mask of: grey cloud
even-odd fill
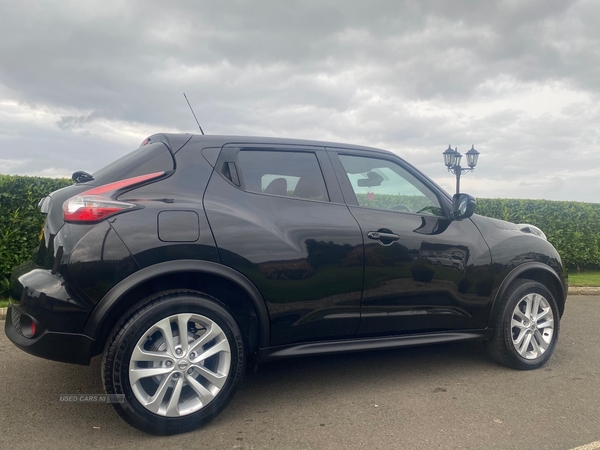
[[[62,130],[68,130],[73,129],[80,128],[93,121],[102,115],[95,111],[88,114],[79,115],[75,116],[64,116],[59,119],[56,124]]]
[[[225,5],[221,2],[137,3],[127,8],[117,7],[112,14],[87,15],[68,10],[63,4],[49,4],[23,24],[22,12],[10,7],[12,14],[5,14],[3,27],[13,37],[4,41],[2,52],[11,68],[10,72],[3,71],[3,78],[11,78],[14,86],[27,85],[48,101],[60,101],[54,86],[58,85],[72,92],[74,100],[81,107],[88,108],[110,99],[110,93],[125,86],[152,89],[154,72],[165,66],[177,68],[209,67],[226,60],[241,72],[279,63],[312,75],[325,71],[333,73],[349,69],[356,65],[385,67],[365,81],[383,85],[405,95],[463,97],[479,84],[494,74],[506,72],[516,74],[524,79],[543,79],[562,76],[567,67],[550,40],[545,39],[545,23],[553,23],[568,12],[571,2],[533,2],[528,6],[503,2],[393,2],[347,3],[343,9],[324,5],[320,2],[305,2],[294,5],[276,2],[239,2]],[[583,39],[593,32],[579,21],[570,27]],[[354,32],[357,39],[343,40],[342,36]],[[403,81],[395,86],[390,82],[399,78]]]
[[[480,173],[494,183],[513,179],[515,188],[533,176],[545,180],[553,173],[565,182],[561,189],[535,191],[535,195],[561,196],[585,188],[571,177],[583,166],[600,166],[597,150],[600,113],[595,103],[600,96],[598,2],[589,1],[404,1],[340,2],[222,1],[41,3],[25,4],[0,0],[0,96],[33,109],[58,111],[51,125],[12,119],[0,120],[0,159],[28,160],[18,171],[29,174],[48,167],[93,170],[135,147],[143,137],[121,131],[120,137],[103,135],[111,127],[139,129],[195,131],[195,123],[181,94],[186,92],[204,129],[211,134],[262,134],[336,140],[385,147],[406,157],[437,179],[449,176],[441,164],[441,153],[450,142],[466,152],[472,143],[482,152],[481,165],[471,177],[475,186]],[[476,102],[493,102],[508,94],[503,83],[526,90],[551,82],[583,94],[590,100],[571,104],[560,113],[530,115],[519,101],[500,110],[465,112],[465,107]],[[417,102],[427,102],[428,112],[414,110]]]

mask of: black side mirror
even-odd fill
[[[460,193],[462,194],[455,194],[453,197],[453,201],[452,218],[455,220],[462,220],[471,217],[473,214],[477,203],[475,198],[467,194]]]

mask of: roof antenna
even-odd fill
[[[189,101],[185,93],[183,93],[183,94],[194,117],[200,130],[202,135],[204,135],[204,133],[195,114]]]

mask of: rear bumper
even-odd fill
[[[22,312],[16,306],[11,304],[8,309],[5,325],[5,332],[8,338],[20,349],[30,354],[47,359],[63,362],[84,365],[89,365],[93,346],[95,341],[86,335],[73,333],[63,333],[44,330],[30,338],[24,336],[21,327]]]

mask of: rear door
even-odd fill
[[[420,174],[402,161],[386,154],[335,151],[330,154],[350,210],[360,225],[365,243],[365,285],[362,301],[359,335],[378,335],[453,330],[486,327],[489,310],[489,298],[492,285],[489,250],[476,227],[470,220],[452,221],[448,219],[448,207],[439,191]]]
[[[263,145],[228,145],[223,148],[204,197],[204,204],[222,262],[246,275],[257,287],[266,301],[271,321],[271,346],[298,342],[351,337],[356,333],[360,319],[360,300],[363,284],[363,240],[359,226],[344,203],[331,163],[324,149],[318,147]]]

